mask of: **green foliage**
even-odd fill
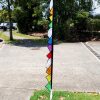
[[[42,4],[48,2],[45,0],[10,0],[10,5],[14,7],[14,10],[12,10],[12,18],[13,22],[17,22],[18,24],[17,23],[19,31],[20,32],[26,34],[27,34],[27,33],[32,31],[32,26],[34,26],[38,27],[38,22],[43,20],[44,24],[44,25],[42,24],[42,26],[45,27],[45,22],[44,23],[43,17],[42,11],[43,13],[44,9],[42,5]],[[0,0],[0,2],[2,5],[2,6],[5,10],[2,10],[3,14],[0,12],[0,16],[2,16],[4,17],[0,17],[1,18],[0,21],[4,21],[8,20],[7,17],[8,13],[4,13],[6,12],[5,11],[7,12],[7,0]]]
[[[86,30],[87,28],[87,21],[89,17],[89,12],[84,11],[80,11],[76,13],[76,21],[75,26],[77,30]]]
[[[37,27],[39,28],[36,30],[41,31],[46,31],[48,28],[49,21],[45,19],[41,19],[43,20],[38,20]]]
[[[33,31],[32,26],[37,27],[34,29],[39,30],[39,26],[38,28],[39,24],[38,26],[39,21],[40,21],[44,22],[43,18],[41,17],[43,17],[42,13],[43,9],[42,10],[41,2],[42,4],[44,0],[39,1],[41,0],[28,0],[30,1],[24,0],[16,0],[13,4],[15,8],[14,15],[15,13],[15,18],[18,24],[18,26],[19,32],[23,33],[27,33],[32,31],[32,29]],[[46,26],[42,24],[41,27],[43,25],[43,27]]]
[[[87,27],[89,31],[100,31],[100,19],[94,19],[90,18],[89,20],[88,18],[87,24],[88,22],[88,26]]]
[[[71,1],[67,0],[58,0],[60,1],[55,1],[55,8],[54,23],[55,24],[54,27],[54,31],[58,38],[59,39],[65,40],[68,41],[77,41],[81,39],[79,39],[80,35],[79,33],[83,31],[87,31],[88,30],[88,26],[91,26],[92,21],[91,23],[90,18],[94,17],[92,16],[90,16],[90,11],[92,10],[93,0],[69,0]],[[95,30],[97,26],[98,27],[99,27],[99,23],[98,25],[96,20],[95,22]],[[99,3],[99,0],[98,1]]]
[[[28,15],[27,14],[26,15],[27,11],[23,11],[20,7],[16,7],[16,9],[14,11],[15,19],[17,23],[19,31],[19,32],[26,33],[30,31],[30,25],[32,22],[28,19]]]
[[[100,14],[98,15],[93,16],[94,18],[99,19],[100,19]]]
[[[77,11],[76,18],[81,19],[85,19],[89,17],[89,12],[83,11],[79,11],[78,13]]]
[[[8,21],[9,20],[8,17],[8,11],[4,9],[2,10],[0,10],[0,22]]]

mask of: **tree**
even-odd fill
[[[0,9],[0,22],[8,21],[8,11],[6,9],[2,9],[1,11]]]
[[[41,4],[45,2],[45,0],[28,0],[30,1],[26,0],[17,0],[13,2],[14,8],[15,8],[14,11],[15,18],[18,24],[19,31],[22,33],[26,33],[27,35],[27,33],[32,31],[32,26],[33,24],[36,28],[37,26],[37,24],[39,20],[41,21],[43,16],[42,13],[43,10]]]
[[[8,0],[0,0],[1,5],[2,3],[2,8],[5,9],[7,9],[8,13],[8,17],[10,25],[10,40],[13,40],[12,28],[11,15],[11,2]]]
[[[11,14],[11,10],[10,6],[11,8],[11,4],[9,0],[7,0],[8,4],[8,13],[10,26],[10,40],[13,40],[12,27],[12,22]]]
[[[44,23],[48,21],[43,19],[43,15],[42,13],[44,9],[43,10],[43,5],[41,5],[47,2],[47,0],[10,0],[10,3],[14,9],[12,9],[14,21],[16,21],[18,25],[19,32],[23,33],[27,33],[26,34],[31,31],[32,31],[32,25],[35,25],[33,26],[38,27],[39,20],[40,21],[44,21]],[[0,0],[1,4],[2,2],[2,7],[7,9],[7,0]],[[40,24],[39,25],[40,27]]]
[[[87,24],[86,20],[91,16],[89,16],[89,12],[92,10],[93,0],[62,0],[64,1],[60,0],[59,1],[55,1],[55,7],[54,5],[55,13],[54,17],[55,22],[53,23],[55,23],[54,28],[55,33],[59,39],[66,39],[64,40],[69,41],[69,38],[70,37],[74,37],[72,36],[78,35],[74,38],[76,38],[77,41],[77,39],[79,34],[77,34],[77,26],[81,25],[80,28],[81,30],[82,28],[87,29],[83,26],[86,26],[86,22]],[[74,41],[75,39],[73,40],[73,38],[71,39],[70,40],[71,41]],[[73,28],[69,26],[73,25]],[[99,2],[100,0],[98,0],[98,4]],[[82,24],[80,23],[85,22]]]

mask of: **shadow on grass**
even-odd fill
[[[48,44],[48,39],[15,39],[12,41],[6,42],[9,44],[22,47],[46,47]],[[54,40],[54,45],[57,45],[63,43],[81,43],[79,42],[70,42],[60,41]]]
[[[43,39],[45,38],[41,39],[15,39],[12,41],[6,42],[9,44],[22,47],[46,47],[48,44],[48,39]],[[57,45],[63,43],[81,43],[79,42],[70,42],[60,41],[54,40],[54,45]]]
[[[47,41],[49,40],[45,39],[15,39],[12,41],[8,42],[8,44],[9,44],[22,47],[43,47],[47,46]]]

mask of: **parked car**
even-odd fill
[[[17,29],[17,23],[13,23],[13,28]]]
[[[11,27],[12,25],[12,29],[15,29],[16,31],[17,27],[17,23],[12,23]],[[10,27],[10,23],[7,23],[7,26],[6,26],[8,30]]]
[[[3,29],[7,27],[7,23],[1,23],[0,25],[0,29]]]
[[[6,22],[8,23],[1,23],[0,25],[0,29],[9,29],[10,27],[10,23]],[[17,23],[12,23],[12,29],[17,29]]]

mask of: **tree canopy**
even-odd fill
[[[54,21],[55,21],[54,24],[55,22],[54,29],[55,33],[59,40],[60,39],[68,41],[77,41],[79,37],[78,31],[87,30],[88,22],[88,21],[91,16],[90,12],[93,10],[93,0],[62,0],[64,1],[60,0],[59,1],[55,1],[54,10],[55,8]],[[100,0],[94,0],[98,2],[99,5],[100,1]]]
[[[96,31],[96,27],[91,29],[89,28],[92,28],[88,26],[97,24],[95,25],[98,27],[97,31],[99,28],[99,21],[98,21],[100,17],[95,17],[89,12],[92,12],[94,8],[93,9],[93,5],[94,1],[99,3],[98,4],[99,6],[100,0],[58,0],[54,0],[54,31],[55,35],[58,39],[67,40],[65,41],[70,41],[70,40],[74,41],[78,40],[80,36],[79,31],[84,31],[91,30],[95,29]],[[48,25],[48,20],[46,16],[45,18],[45,14],[47,16],[49,15],[47,11],[48,9],[48,0],[9,0],[12,2],[10,2],[12,9],[12,19],[13,21],[18,23],[18,28],[21,33],[26,33],[33,31],[40,31],[46,30]],[[1,3],[3,8],[1,12],[0,10],[0,17],[1,15],[0,21],[6,21],[8,20],[7,11],[7,0],[0,0],[0,4]],[[4,16],[6,17],[1,17]]]
[[[34,26],[37,28],[36,30],[37,30],[39,29],[36,27],[41,27],[40,26],[42,27],[41,29],[43,30],[43,25],[41,24],[44,23],[46,24],[48,21],[43,19],[43,11],[46,9],[43,9],[43,3],[45,3],[48,1],[44,0],[10,0],[10,4],[12,7],[12,20],[17,22],[19,31],[22,33],[27,33],[31,31],[32,31],[32,26]],[[3,9],[6,9],[7,11],[7,0],[3,1],[1,0],[2,5]],[[39,22],[43,22],[41,23]]]

